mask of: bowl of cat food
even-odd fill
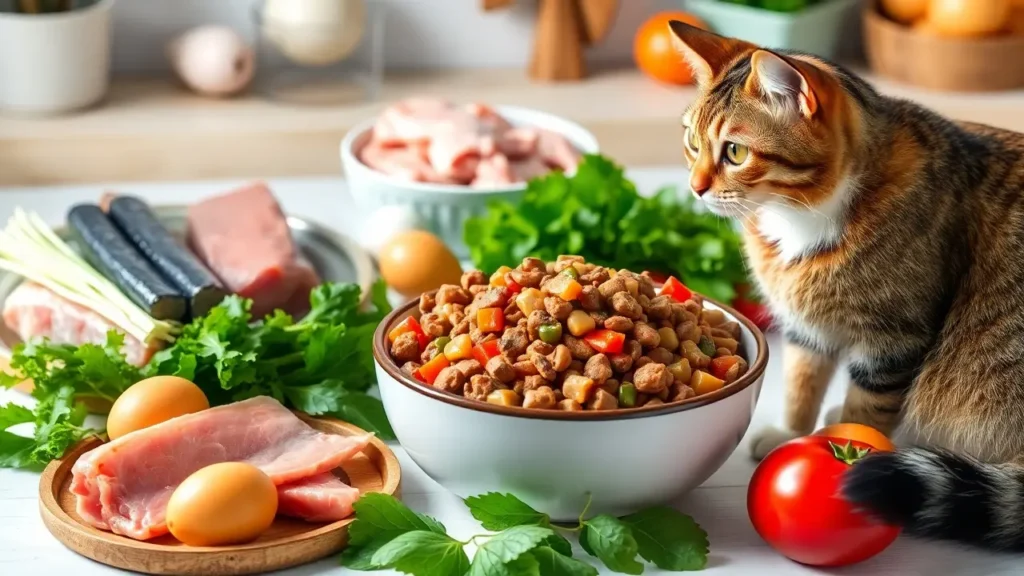
[[[374,338],[374,355],[382,400],[396,434],[412,459],[432,478],[461,497],[493,491],[511,492],[556,520],[574,520],[589,497],[595,510],[621,515],[678,497],[702,483],[726,461],[746,431],[759,395],[768,353],[763,335],[752,322],[730,308],[694,294],[673,277],[658,288],[648,275],[594,265],[574,256],[562,256],[553,263],[529,257],[513,269],[505,267],[488,276],[478,271],[465,272],[459,285],[446,285],[396,309],[379,325]]]
[[[516,200],[524,193],[527,181],[555,170],[573,174],[583,155],[599,152],[597,140],[588,130],[570,120],[536,110],[506,106],[491,106],[477,103],[459,104],[437,99],[415,98],[393,103],[377,117],[361,123],[347,133],[340,145],[341,164],[352,196],[362,208],[370,211],[389,205],[410,206],[423,227],[442,238],[461,258],[469,255],[461,237],[465,218],[481,213],[490,200]]]

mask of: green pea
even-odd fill
[[[544,324],[539,327],[538,332],[540,338],[543,342],[554,345],[561,341],[562,333],[562,327],[560,323],[550,323],[548,324]]]
[[[570,265],[562,271],[562,275],[563,274],[577,280],[579,279],[579,272],[574,266]]]
[[[715,355],[716,349],[714,342],[704,334],[699,338],[698,347],[706,356],[712,357]]]
[[[618,393],[619,405],[623,407],[634,407],[636,402],[636,395],[637,393],[634,384],[628,382],[624,382],[620,385]]]

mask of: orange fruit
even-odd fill
[[[877,450],[890,452],[895,450],[895,446],[889,438],[877,430],[866,425],[847,423],[840,423],[827,426],[819,430],[812,435],[817,436],[822,436],[840,439],[858,441],[873,447]]]
[[[697,17],[688,12],[660,12],[646,21],[638,30],[634,39],[634,59],[639,69],[650,77],[664,83],[684,85],[693,83],[693,73],[681,53],[675,48],[673,33],[669,27],[669,21],[676,20],[707,30],[707,25]]]
[[[929,0],[881,0],[881,7],[884,14],[895,21],[905,24],[910,24],[924,17],[927,11]]]
[[[931,0],[928,9],[928,19],[933,30],[945,36],[962,37],[971,37],[993,35],[1006,31],[1010,23],[1012,0],[988,0],[982,3],[975,0]]]

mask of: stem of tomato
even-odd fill
[[[863,458],[871,452],[871,448],[862,448],[854,447],[850,440],[844,445],[835,444],[837,443],[830,441],[828,443],[834,457],[838,460],[848,465],[852,465]]]

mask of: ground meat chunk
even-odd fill
[[[621,353],[617,354],[609,355],[609,360],[614,371],[621,374],[629,371],[632,367],[633,363],[633,358],[628,354]]]
[[[401,366],[402,372],[410,376],[414,376],[416,371],[422,366],[418,362],[412,361],[408,361]]]
[[[632,358],[634,362],[641,357],[642,353],[642,345],[634,339],[627,339],[624,348],[624,353],[628,353]]]
[[[538,372],[541,377],[550,382],[552,382],[557,378],[557,374],[551,362],[547,357],[539,355],[534,355],[531,359]]]
[[[530,376],[536,375],[539,373],[533,362],[528,359],[523,361],[518,361],[513,364],[513,368],[518,379],[519,378],[524,378]]]
[[[666,365],[652,362],[637,369],[634,375],[634,383],[638,391],[650,394],[656,394],[666,389],[672,383],[673,378]]]
[[[436,340],[429,342],[425,348],[420,355],[420,359],[423,364],[425,364],[435,357],[435,356],[442,351],[438,349]]]
[[[550,385],[549,381],[545,380],[544,378],[539,375],[534,375],[528,376],[524,379],[524,391],[535,390],[541,387],[545,387]]]
[[[485,291],[489,288],[489,285],[483,284],[478,285],[469,286],[468,290],[471,296],[475,297],[479,294]]]
[[[580,276],[580,282],[584,284],[589,284],[594,286],[598,286],[610,279],[610,275],[606,267],[600,266],[595,266],[594,269]]]
[[[596,326],[603,326],[606,321],[608,320],[609,316],[607,313],[603,311],[598,311],[588,312],[588,314],[594,321]]]
[[[674,355],[666,349],[661,347],[657,347],[649,351],[647,355],[653,362],[665,364],[671,364],[674,359]]]
[[[421,295],[419,303],[419,311],[422,313],[427,313],[433,311],[436,305],[436,302],[434,294],[429,293],[425,293]]]
[[[601,295],[599,294],[598,289],[591,285],[585,285],[577,298],[583,310],[590,312],[601,310]]]
[[[527,317],[527,326],[529,338],[532,340],[539,340],[539,330],[540,326],[554,322],[554,320],[550,314],[543,310],[536,309]]]
[[[486,372],[495,379],[503,383],[508,383],[516,380],[516,374],[512,365],[504,355],[499,355],[489,359],[485,367]]]
[[[582,374],[584,367],[584,363],[579,360],[572,360],[567,370],[568,371],[572,371],[578,374]]]
[[[465,334],[469,334],[471,325],[469,318],[464,318],[456,324],[455,324],[451,331],[449,335],[453,339],[457,336]]]
[[[690,341],[696,343],[699,339],[702,333],[696,322],[690,320],[686,320],[676,327],[676,331],[677,337],[680,342]]]
[[[634,326],[634,322],[630,319],[620,315],[616,315],[608,318],[604,321],[604,328],[618,332],[627,333],[633,330]]]
[[[663,320],[669,320],[672,316],[672,301],[670,297],[663,295],[651,299],[649,304],[645,310],[650,319],[658,321]]]
[[[484,368],[479,361],[472,359],[464,359],[453,365],[458,370],[468,379],[475,375],[484,374]]]
[[[476,310],[494,307],[504,309],[508,303],[509,296],[509,292],[507,288],[503,286],[494,286],[478,294],[473,301],[473,309]]]
[[[439,372],[433,384],[434,387],[453,394],[462,395],[465,384],[467,379],[465,375],[454,366],[448,366]]]
[[[621,384],[619,380],[609,378],[601,386],[605,391],[614,396],[618,397],[618,392]]]
[[[611,297],[610,304],[613,310],[618,314],[634,320],[638,319],[642,316],[643,312],[641,305],[633,296],[625,292],[618,292]]]
[[[599,294],[606,299],[610,299],[615,293],[626,292],[626,286],[624,278],[617,274],[615,278],[611,278],[597,287]]]
[[[558,372],[561,372],[569,368],[572,361],[572,355],[568,347],[563,344],[558,344],[550,356],[553,368]]]
[[[564,398],[558,402],[558,409],[564,411],[582,411],[583,407],[579,403],[572,399]]]
[[[527,257],[523,259],[520,268],[525,271],[538,271],[546,273],[547,271],[547,265],[542,259],[531,257]]]
[[[478,285],[484,285],[488,283],[488,277],[481,271],[477,270],[474,270],[463,273],[460,281],[462,288],[468,290],[471,286]]]
[[[470,303],[472,299],[468,291],[459,286],[448,284],[440,286],[436,296],[436,301],[438,305],[443,305],[447,303],[466,305]]]
[[[585,361],[592,357],[595,353],[594,349],[583,340],[567,334],[563,334],[563,343],[568,348],[574,359]]]
[[[481,374],[471,377],[468,383],[464,388],[464,396],[469,399],[484,402],[490,393],[499,388],[498,383],[494,379],[489,376]]]
[[[399,362],[404,362],[415,361],[420,359],[419,341],[416,334],[412,332],[407,332],[398,336],[392,344],[391,350],[391,354],[394,359]]]
[[[673,402],[677,402],[696,396],[696,392],[688,385],[681,383],[674,383],[670,392],[670,400]]]
[[[526,390],[524,397],[523,408],[547,409],[553,409],[556,404],[556,400],[554,392],[549,386],[542,386],[536,389]]]
[[[612,377],[612,369],[611,364],[607,356],[603,353],[599,353],[588,359],[584,368],[583,375],[594,380],[595,383],[600,386],[608,379]]]
[[[650,357],[646,356],[641,356],[636,360],[634,362],[634,368],[637,369],[644,366],[652,363],[654,361]]]
[[[541,285],[541,281],[545,275],[545,271],[535,270],[526,271],[524,270],[513,270],[506,275],[507,278],[511,278],[513,281],[521,286],[528,288],[536,288]]]
[[[618,408],[618,401],[616,397],[610,394],[605,389],[598,389],[594,394],[587,404],[588,409],[593,410],[612,410]]]
[[[434,313],[427,313],[420,317],[420,323],[423,330],[430,338],[437,338],[445,335],[451,331],[452,326],[447,317]]]
[[[534,353],[546,356],[552,353],[555,347],[552,345],[539,340],[533,340],[527,348],[527,353],[533,354]]]
[[[573,309],[572,304],[556,296],[549,296],[544,298],[544,306],[549,315],[560,321],[565,321],[569,316]]]
[[[644,348],[653,348],[659,346],[660,342],[660,336],[655,328],[645,323],[637,322],[634,326],[633,334],[636,341]]]
[[[507,329],[499,340],[499,350],[504,354],[510,358],[516,358],[527,350],[529,343],[529,338],[525,329],[518,328]]]

